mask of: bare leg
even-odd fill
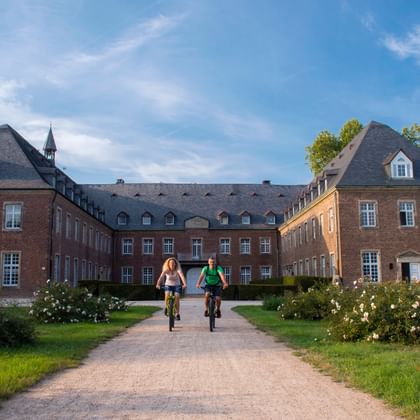
[[[180,312],[180,296],[177,292],[175,295],[175,300],[176,314],[178,315]]]
[[[216,309],[219,310],[220,310],[221,302],[221,298],[222,297],[218,296],[216,298]]]

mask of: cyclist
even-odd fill
[[[164,262],[162,269],[162,272],[159,277],[156,284],[156,288],[160,290],[163,280],[165,287],[165,315],[167,315],[167,301],[169,297],[170,292],[174,290],[175,296],[175,301],[176,313],[175,317],[179,322],[180,318],[180,296],[181,290],[186,288],[186,280],[179,263],[175,258],[171,257]]]
[[[204,316],[209,316],[208,310],[209,298],[209,293],[212,289],[214,295],[216,298],[216,317],[219,318],[221,317],[221,313],[220,309],[221,303],[221,290],[227,288],[228,284],[225,279],[224,272],[222,267],[217,265],[215,260],[212,256],[208,260],[208,265],[203,268],[200,275],[196,285],[199,289],[204,278],[205,280],[205,309]]]

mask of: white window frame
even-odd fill
[[[326,277],[326,260],[325,255],[320,255],[320,276],[322,277]]]
[[[121,226],[126,226],[128,223],[128,215],[126,213],[122,212],[120,212],[117,216],[117,224]]]
[[[163,238],[163,254],[168,255],[173,255],[174,253],[174,238],[170,238],[166,237],[168,238]]]
[[[169,213],[165,215],[165,225],[174,225],[175,223],[175,215],[173,213]]]
[[[405,201],[401,200],[398,204],[399,204],[399,216],[400,226],[403,227],[414,227],[415,225],[415,202],[413,201],[408,201],[410,200]],[[405,224],[402,223],[403,214],[405,214]]]
[[[251,224],[251,218],[250,214],[246,213],[241,216],[241,223],[245,225],[247,225]]]
[[[143,238],[142,241],[142,245],[143,255],[153,255],[154,253],[154,239],[152,238]]]
[[[240,269],[240,284],[249,284],[252,278],[251,275],[252,274],[251,270],[251,266],[241,266]]]
[[[122,266],[121,269],[121,283],[125,284],[129,284],[133,283],[133,266]]]
[[[202,238],[191,238],[192,260],[193,259],[201,259],[203,250],[203,242]]]
[[[62,229],[62,209],[59,207],[56,208],[55,223],[55,232],[56,234],[60,234]]]
[[[330,233],[334,232],[334,211],[332,207],[331,206],[328,210],[328,232]]]
[[[227,255],[231,254],[231,238],[220,238],[219,242],[219,246],[220,254],[227,254]]]
[[[316,240],[316,219],[314,216],[311,220],[312,234],[312,239],[315,240]]]
[[[56,282],[60,282],[61,278],[61,255],[59,254],[55,254],[54,261],[54,279]]]
[[[268,224],[272,225],[276,224],[276,217],[274,213],[269,213],[268,215],[267,213],[266,220],[266,224]]]
[[[11,231],[18,231],[22,230],[22,210],[23,206],[22,203],[15,203],[5,202],[3,207],[4,211],[4,230]]]
[[[231,284],[231,277],[232,267],[230,266],[223,266],[224,275],[225,279],[228,284]]]
[[[271,254],[271,238],[269,237],[263,237],[265,238],[260,238],[260,254]]]
[[[359,201],[360,223],[361,228],[371,228],[377,226],[377,214],[376,216],[377,208],[377,203],[374,201]]]
[[[78,283],[79,277],[79,261],[77,257],[74,257],[73,262],[73,286],[76,287]]]
[[[122,238],[121,244],[122,246],[121,251],[122,255],[133,255],[134,243],[134,239],[132,238]]]
[[[71,259],[69,255],[65,256],[64,274],[64,278],[63,280],[68,282],[72,279],[70,278],[71,274]]]
[[[318,257],[314,256],[312,258],[312,274],[313,276],[317,276],[318,275],[317,264],[317,258]]]
[[[270,279],[272,276],[272,266],[270,265],[264,265],[260,266],[260,279],[263,280]]]
[[[361,250],[361,272],[363,277],[368,276],[372,282],[379,283],[381,279],[380,266],[380,252],[377,250]]]
[[[153,285],[154,283],[154,276],[153,267],[151,266],[144,266],[142,269],[142,284],[149,285]]]
[[[251,253],[251,238],[240,238],[240,254],[250,255]]]
[[[70,213],[66,213],[66,218],[65,231],[65,235],[66,239],[71,239],[71,224],[72,226],[71,219],[71,215]]]
[[[3,280],[1,281],[2,287],[18,287],[20,283],[20,277],[21,255],[21,251],[5,251],[1,253],[2,269],[1,275]]]
[[[333,278],[336,274],[336,261],[335,254],[334,252],[330,252],[329,257],[330,273],[330,277],[332,277]]]
[[[143,214],[142,217],[142,225],[151,225],[152,223],[152,218],[151,214]]]
[[[391,163],[391,178],[402,179],[400,178],[407,179],[413,179],[413,164],[411,160],[401,151],[394,157]]]
[[[80,237],[80,220],[79,218],[75,218],[74,229],[74,239],[76,242],[79,241]]]
[[[219,219],[219,223],[222,225],[228,225],[229,223],[229,216],[226,214],[222,214],[224,215],[221,215]]]

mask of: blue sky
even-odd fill
[[[57,162],[78,183],[113,183],[118,177],[133,182],[259,183],[266,178],[277,184],[307,184],[312,177],[305,160],[305,149],[324,128],[336,134],[347,119],[356,118],[364,124],[372,120],[384,123],[399,131],[404,127],[420,121],[420,2],[416,0],[155,0],[27,0],[0,0],[0,124],[8,123],[39,149],[43,146],[51,121],[58,149]]]

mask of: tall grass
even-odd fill
[[[328,335],[326,322],[321,321],[281,320],[277,311],[266,311],[256,306],[240,306],[233,309],[245,317],[260,329],[279,339],[288,343],[306,361],[337,379],[367,392],[376,397],[382,399],[399,410],[401,414],[413,419],[420,419],[420,346],[412,345],[359,342],[338,342]]]

